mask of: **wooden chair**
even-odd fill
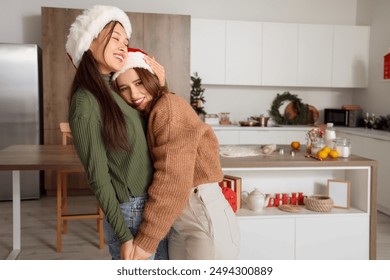
[[[88,219],[97,219],[97,230],[99,234],[99,248],[102,249],[104,248],[103,215],[103,212],[98,205],[96,213],[76,214],[68,214],[68,195],[67,191],[68,183],[68,175],[72,173],[82,173],[85,171],[82,169],[78,170],[61,170],[57,172],[57,252],[62,252],[62,233],[66,234],[68,229],[67,220]],[[64,122],[59,124],[62,135],[62,145],[68,145],[72,137],[71,131],[68,123]]]

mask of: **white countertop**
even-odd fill
[[[214,130],[231,130],[250,131],[254,131],[258,130],[267,131],[265,130],[272,131],[298,131],[307,130],[307,131],[315,127],[311,126],[303,125],[273,125],[265,127],[255,126],[244,126],[236,125],[232,124],[234,125],[211,125]]]
[[[389,131],[379,130],[368,129],[364,128],[340,127],[336,127],[336,135],[338,131],[344,133],[354,135],[371,138],[380,140],[389,141],[390,141],[390,133]]]

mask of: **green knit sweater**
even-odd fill
[[[76,93],[72,98],[69,110],[69,121],[76,149],[87,174],[89,184],[97,199],[108,221],[116,233],[119,240],[123,243],[133,238],[125,222],[119,206],[119,204],[129,200],[129,195],[137,197],[145,193],[152,180],[152,164],[148,148],[145,134],[146,124],[140,113],[126,104],[121,97],[114,92],[112,94],[116,102],[123,112],[127,126],[128,137],[130,144],[131,152],[119,151],[113,152],[107,149],[102,138],[102,119],[99,105],[94,96],[84,89],[78,89]],[[107,83],[109,77],[105,77]]]

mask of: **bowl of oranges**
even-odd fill
[[[316,153],[316,156],[320,159],[325,159],[329,157],[330,158],[335,159],[339,157],[339,155],[338,151],[327,146],[324,147]]]

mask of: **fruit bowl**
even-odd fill
[[[305,197],[304,199],[304,203],[307,209],[318,212],[330,212],[334,205],[333,199],[328,196],[320,195],[311,195],[313,196]]]

